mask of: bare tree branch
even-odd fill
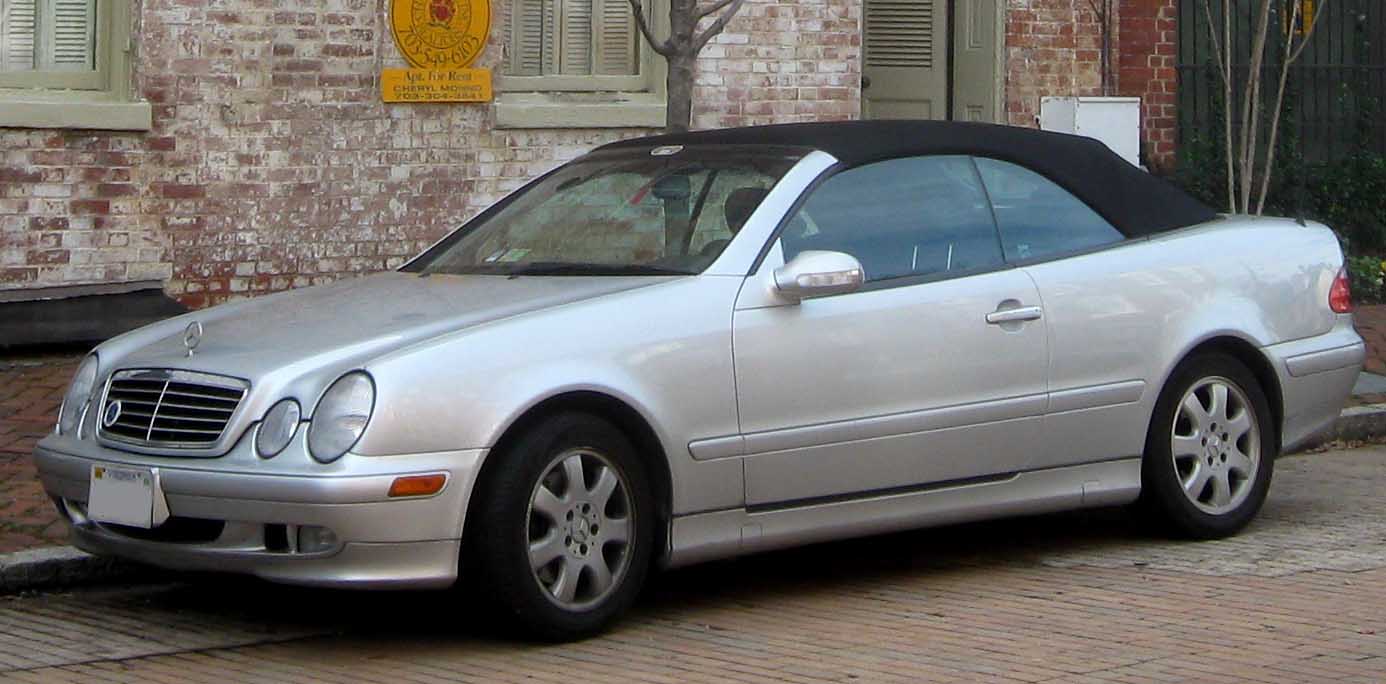
[[[1300,2],[1293,2],[1289,24],[1290,30],[1287,34],[1275,106],[1272,116],[1271,126],[1268,139],[1268,151],[1257,200],[1256,215],[1263,213],[1275,159],[1279,124],[1290,66],[1302,53],[1312,36],[1318,20],[1329,0],[1321,0],[1309,22],[1299,43],[1294,45],[1295,26],[1300,16]]]
[[[628,0],[631,7],[636,24],[650,46],[659,54],[667,58],[674,54],[674,47],[666,41],[658,41],[653,35],[648,22],[644,14],[640,0]]]
[[[1201,4],[1203,6],[1208,24],[1210,37],[1213,44],[1214,54],[1217,59],[1218,72],[1225,85],[1229,82],[1230,77],[1224,64],[1222,48],[1218,39],[1216,23],[1213,17],[1210,0],[1202,0]]]
[[[732,0],[728,9],[723,12],[708,28],[698,35],[694,42],[694,51],[700,50],[714,37],[723,31],[730,20],[740,9],[745,0]]]
[[[1272,0],[1262,0],[1256,34],[1252,44],[1252,50],[1248,76],[1248,87],[1243,99],[1242,116],[1242,130],[1240,138],[1240,150],[1239,205],[1241,213],[1250,213],[1250,202],[1253,184],[1252,174],[1254,170],[1258,138],[1259,118],[1261,106],[1260,91],[1263,76],[1262,71],[1265,55],[1265,47],[1269,34],[1269,20]]]
[[[696,11],[695,15],[698,20],[713,14],[731,4],[734,0],[718,0],[715,3],[703,9]]]
[[[1210,0],[1202,0],[1208,22],[1209,34],[1212,41],[1219,71],[1223,83],[1224,105],[1224,153],[1229,213],[1236,213],[1236,204],[1232,112],[1231,55],[1230,0],[1222,0],[1222,8],[1224,37],[1220,44],[1217,34],[1217,25],[1213,18]]]
[[[1286,58],[1282,60],[1275,106],[1273,110],[1268,141],[1268,150],[1257,200],[1255,213],[1259,215],[1263,213],[1265,200],[1273,170],[1276,153],[1276,141],[1283,100],[1291,59],[1288,58],[1294,45],[1295,25],[1299,17],[1300,2],[1291,2],[1291,11],[1283,54]]]

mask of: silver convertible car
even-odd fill
[[[1220,215],[1088,139],[999,126],[935,122],[856,122],[759,127],[642,138],[606,145],[527,184],[396,271],[219,306],[150,325],[101,344],[80,364],[55,429],[34,454],[44,484],[83,550],[174,568],[242,572],[281,582],[360,588],[474,586],[514,622],[545,638],[576,638],[600,630],[631,605],[651,570],[831,539],[1002,516],[1132,503],[1172,533],[1191,538],[1223,537],[1245,527],[1266,498],[1275,458],[1333,421],[1364,359],[1337,239],[1327,227],[1300,221]]]

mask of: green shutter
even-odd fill
[[[42,69],[77,71],[94,69],[95,27],[95,0],[46,0],[40,26],[42,39],[39,58]]]
[[[37,16],[36,0],[0,0],[0,72],[30,70],[35,67]]]
[[[934,59],[934,0],[865,0],[865,62],[867,66],[892,67],[932,67]]]
[[[562,0],[561,17],[561,33],[558,37],[560,45],[559,51],[561,62],[559,68],[559,73],[574,75],[588,75],[592,73],[592,51],[591,46],[593,23],[593,0]]]
[[[595,0],[599,5],[597,16],[597,24],[593,29],[593,43],[596,56],[594,73],[601,75],[634,75],[639,73],[637,31],[633,14],[627,0]]]
[[[509,73],[513,75],[534,76],[543,74],[547,65],[551,63],[553,51],[547,46],[546,25],[552,26],[551,18],[554,0],[512,0],[511,11],[507,26],[508,42],[511,51],[509,57]]]

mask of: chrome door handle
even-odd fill
[[[1038,320],[1042,317],[1042,309],[1038,306],[1029,306],[995,311],[986,315],[986,322],[990,324],[1001,324],[1003,323]]]

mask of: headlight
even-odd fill
[[[320,462],[329,463],[339,458],[355,445],[367,426],[372,412],[375,395],[373,382],[367,373],[356,371],[347,374],[335,381],[323,395],[312,415],[308,433],[308,444],[311,455]]]
[[[58,434],[70,434],[74,433],[91,397],[98,372],[98,357],[94,354],[90,354],[82,361],[66,394],[60,409],[58,427]]]
[[[292,399],[284,399],[275,404],[266,414],[259,427],[255,441],[257,453],[263,458],[270,458],[281,452],[290,442],[296,432],[301,416],[301,410],[298,403]]]

